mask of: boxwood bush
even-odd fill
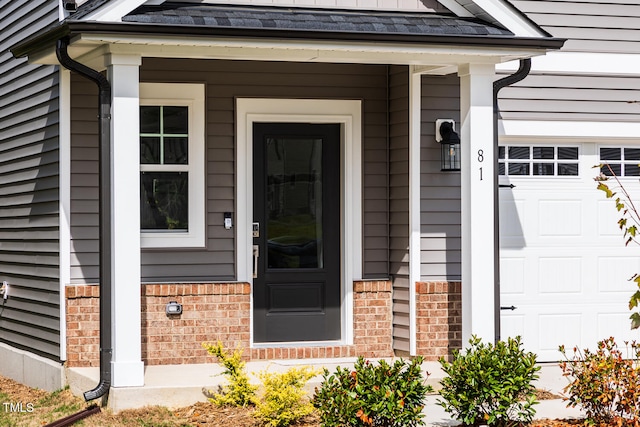
[[[325,369],[321,387],[316,389],[312,404],[318,409],[323,427],[367,427],[371,426],[382,427],[412,427],[422,425],[425,395],[433,389],[426,384],[421,369],[422,357],[417,357],[410,361],[397,360],[391,365],[381,359],[376,365],[359,357],[352,370],[338,367],[334,374]]]
[[[480,338],[473,336],[469,342],[470,346],[464,352],[454,351],[453,362],[448,362],[441,358],[440,363],[447,376],[441,380],[442,387],[438,403],[457,420],[469,426],[477,426],[483,424],[502,427],[530,422],[535,414],[534,405],[538,403],[535,396],[535,388],[532,383],[537,379],[540,367],[536,365],[536,354],[523,351],[519,337],[509,338],[507,342],[499,341],[495,345],[482,343]]]

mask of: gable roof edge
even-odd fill
[[[513,32],[516,36],[525,37],[550,37],[551,35],[543,29],[527,16],[510,3],[508,0],[438,0],[441,4],[460,16],[466,12],[472,16],[503,27]]]
[[[80,18],[84,20],[103,22],[122,22],[122,18],[146,2],[146,0],[104,0],[101,2],[95,2],[99,5],[85,14]],[[79,10],[76,15],[72,16],[75,18],[81,14],[81,10]],[[92,2],[88,2],[90,7]]]

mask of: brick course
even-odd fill
[[[222,341],[226,348],[244,347],[246,359],[285,359],[351,357],[360,355],[372,358],[392,356],[392,326],[391,281],[362,281],[354,283],[354,346],[321,346],[286,348],[250,348],[250,285],[246,283],[172,284],[145,284],[141,286],[142,360],[148,365],[207,363],[213,361],[200,344],[205,341]],[[67,365],[71,367],[99,366],[99,287],[94,285],[81,285],[66,287],[67,321]],[[167,316],[165,312],[166,303],[176,301],[183,306],[183,314]]]
[[[416,291],[417,352],[425,357],[425,360],[434,361],[442,357],[451,361],[452,350],[462,348],[462,307],[461,282],[416,282]]]

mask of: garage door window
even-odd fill
[[[578,176],[578,147],[558,146],[531,146],[516,145],[512,146],[499,146],[499,174],[506,176]]]
[[[600,164],[608,164],[610,167],[602,167],[602,173],[611,177],[614,173],[617,176],[640,176],[640,148],[628,147],[623,148],[619,147],[600,147]]]

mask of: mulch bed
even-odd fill
[[[158,427],[185,427],[189,426],[208,427],[263,427],[252,415],[252,409],[246,408],[220,408],[205,402],[200,402],[188,407],[172,410],[160,407],[152,407],[123,411],[117,414],[113,414],[106,410],[101,413],[90,417],[84,420],[82,425],[86,427],[124,427],[134,425],[142,425]],[[0,376],[0,392],[8,396],[9,400],[15,402],[36,402],[36,409],[34,413],[24,414],[19,414],[11,419],[10,424],[3,424],[3,417],[11,414],[0,414],[0,425],[38,427],[86,407],[86,403],[81,398],[72,395],[68,389],[58,393],[53,400],[48,398],[51,394],[41,390],[33,389],[11,380]],[[529,427],[560,427],[583,426],[585,420],[536,420]],[[321,427],[317,415],[311,415],[295,425],[297,427]],[[538,400],[561,398],[545,390],[538,390],[537,395]],[[70,409],[67,413],[57,412],[61,405]]]

